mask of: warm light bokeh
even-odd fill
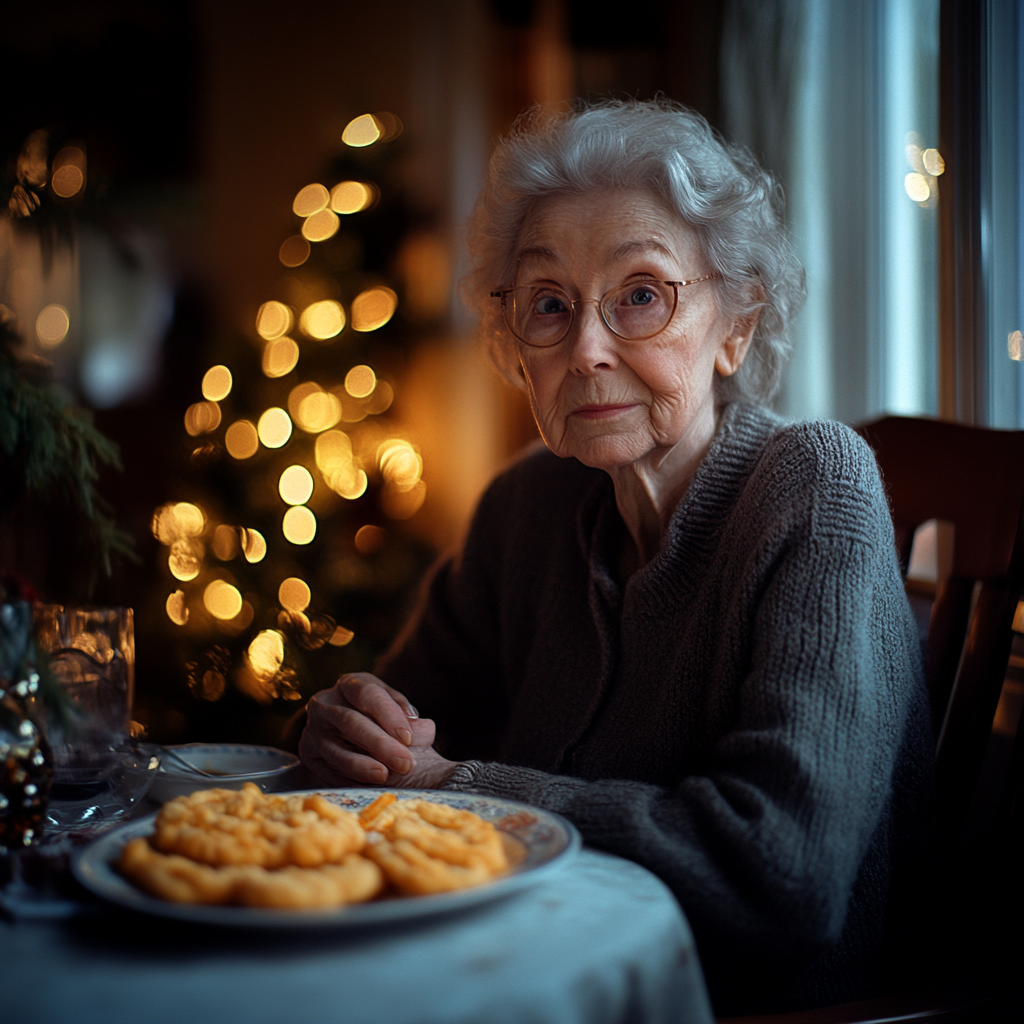
[[[238,530],[234,527],[225,524],[221,524],[216,527],[212,541],[211,546],[216,557],[223,561],[229,561],[236,557],[239,551],[239,541]]]
[[[259,447],[259,437],[256,427],[248,420],[239,420],[229,426],[225,434],[225,446],[229,454],[234,458],[240,460],[246,459],[256,454]]]
[[[176,540],[189,537],[198,537],[205,528],[205,515],[198,506],[187,502],[163,504],[154,513],[151,523],[151,529],[155,538],[165,545],[170,545]]]
[[[385,531],[374,525],[366,524],[355,533],[354,542],[356,548],[361,554],[368,555],[372,554],[379,550],[383,543],[385,536]]]
[[[371,367],[367,365],[359,365],[350,369],[345,377],[344,386],[349,395],[355,398],[368,398],[373,392],[377,383],[376,375]]]
[[[281,498],[288,504],[295,506],[302,505],[309,499],[313,492],[314,484],[313,478],[308,469],[300,465],[292,465],[283,471],[280,477],[278,487]]]
[[[304,506],[300,505],[289,508],[283,517],[282,530],[284,537],[291,543],[297,545],[310,544],[315,537],[317,524],[314,514]]]
[[[291,268],[297,267],[305,263],[309,256],[311,251],[310,243],[302,234],[289,236],[279,247],[279,260],[285,266]]]
[[[186,582],[196,578],[200,572],[202,563],[200,553],[201,547],[194,539],[177,539],[172,544],[168,559],[168,569],[176,579]]]
[[[349,215],[362,211],[372,204],[375,198],[374,190],[367,184],[357,181],[350,180],[341,182],[331,190],[330,201],[330,208],[338,214]]]
[[[267,552],[266,540],[260,532],[252,528],[242,530],[241,541],[242,552],[247,562],[252,563],[258,563],[264,558]]]
[[[202,533],[206,525],[206,517],[201,507],[189,502],[178,502],[173,505],[171,513],[179,536],[196,537]]]
[[[189,614],[189,610],[186,603],[184,592],[180,589],[172,592],[167,598],[165,606],[167,615],[173,623],[180,626],[184,625],[188,622]]]
[[[344,329],[346,321],[344,310],[339,302],[332,300],[322,300],[311,304],[302,313],[300,319],[300,328],[308,336],[317,340],[327,340],[336,336]]]
[[[378,450],[378,464],[386,482],[401,491],[411,490],[420,480],[422,473],[422,459],[413,446],[408,442],[401,439],[389,439],[381,444]]]
[[[222,416],[221,411],[216,402],[204,401],[192,405],[186,410],[184,421],[186,431],[192,436],[196,436],[202,433],[207,433],[217,429],[221,422]]]
[[[276,378],[283,376],[290,372],[297,364],[300,352],[297,343],[289,337],[282,337],[266,343],[262,357],[262,370],[267,377]]]
[[[322,387],[317,383],[313,381],[306,381],[298,384],[293,387],[289,393],[288,400],[288,410],[294,421],[298,419],[302,403],[309,396],[323,392]]]
[[[265,447],[275,449],[283,447],[291,437],[292,431],[292,422],[286,411],[278,407],[273,407],[266,410],[261,416],[258,422],[257,427],[259,438]]]
[[[293,322],[293,315],[291,309],[284,304],[275,300],[271,300],[262,304],[257,312],[256,325],[257,333],[265,340],[272,341],[286,334],[291,329]]]
[[[295,420],[304,431],[311,433],[318,433],[336,425],[340,419],[342,414],[341,403],[334,394],[318,390],[305,396],[300,402]]]
[[[330,193],[324,185],[317,183],[312,183],[301,189],[295,196],[292,206],[293,212],[300,217],[307,218],[324,209],[330,200]]]
[[[337,214],[332,209],[324,209],[308,217],[304,222],[302,228],[302,235],[311,242],[322,242],[332,237],[339,230],[340,222]]]
[[[202,380],[201,390],[204,397],[207,401],[220,402],[230,394],[233,384],[232,372],[225,365],[215,365],[206,371]]]
[[[278,630],[262,630],[251,642],[247,651],[247,660],[250,668],[260,681],[266,681],[272,678],[279,670],[283,662],[285,649],[283,636]]]
[[[37,316],[35,327],[37,337],[41,345],[45,348],[53,348],[60,344],[67,336],[70,326],[70,319],[67,309],[61,304],[50,304],[43,308]]]
[[[67,164],[54,172],[51,181],[51,187],[54,193],[63,198],[69,198],[77,194],[83,188],[85,177],[81,169],[73,164]]]
[[[304,612],[311,602],[311,590],[304,580],[296,577],[288,577],[280,584],[278,594],[279,602],[284,609],[294,612]]]
[[[231,584],[223,580],[214,580],[205,588],[203,600],[206,608],[215,618],[222,620],[229,620],[235,618],[242,610],[243,601],[241,593]]]
[[[354,148],[360,148],[368,146],[380,139],[383,133],[381,125],[372,114],[363,114],[349,122],[342,134],[342,142]]]
[[[55,195],[65,199],[76,195],[84,188],[87,163],[86,154],[80,147],[73,145],[62,147],[53,158],[50,185]]]
[[[353,300],[351,312],[353,329],[362,332],[374,331],[385,325],[392,318],[397,306],[397,295],[393,290],[384,286],[377,286],[363,292]]]
[[[318,436],[315,448],[316,461],[326,483],[339,495],[349,500],[354,500],[364,494],[369,483],[366,474],[355,461],[350,438],[344,432],[332,430]]]
[[[387,381],[378,379],[374,392],[367,401],[366,408],[367,413],[371,415],[378,415],[384,412],[391,406],[394,396],[394,392],[391,386]]]

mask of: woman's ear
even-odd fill
[[[742,365],[748,351],[754,331],[757,325],[758,318],[755,314],[751,319],[742,321],[735,321],[732,326],[730,334],[723,338],[715,359],[715,369],[720,376],[727,377],[736,373]]]

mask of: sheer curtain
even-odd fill
[[[986,296],[985,312],[988,382],[987,419],[990,426],[1024,429],[1024,295],[1024,59],[1024,4],[1019,0],[991,0],[988,8],[987,43],[986,121],[982,159],[982,245],[985,256],[983,279]]]
[[[808,302],[793,331],[793,355],[776,406],[790,417],[826,417],[855,422],[883,413],[934,414],[937,408],[937,186],[941,168],[934,153],[938,136],[938,0],[734,0],[726,7],[722,60],[722,100],[726,135],[750,149],[781,180],[786,193],[789,225],[807,272]]]

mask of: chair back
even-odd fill
[[[898,551],[905,573],[915,529],[929,519],[947,520],[955,524],[951,575],[940,581],[931,611],[927,642],[928,679],[937,728],[936,777],[940,849],[951,851],[956,847],[982,767],[1010,653],[1014,615],[1024,584],[1024,431],[1000,431],[920,418],[886,417],[857,428],[875,452],[892,511]]]

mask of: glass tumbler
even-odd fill
[[[58,828],[99,823],[122,816],[147,788],[158,764],[151,765],[130,745],[130,726],[134,687],[135,651],[133,609],[121,607],[101,608],[52,605],[39,605],[34,612],[37,645],[48,653],[50,668],[71,704],[67,728],[52,727],[50,738],[54,762],[54,779],[50,794],[49,826]]]

